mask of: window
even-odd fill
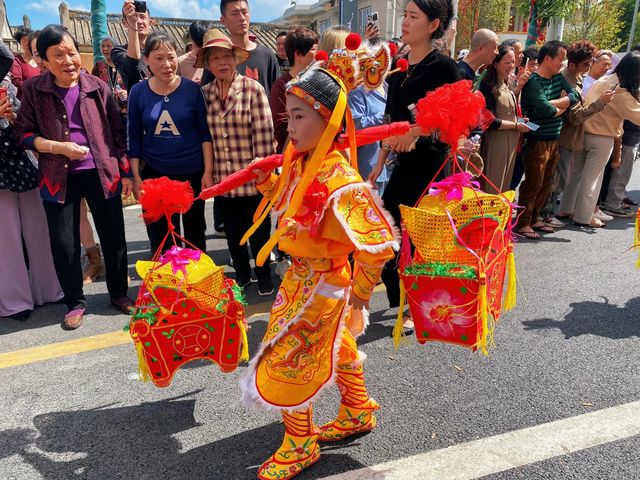
[[[318,25],[318,32],[321,34],[325,31],[331,27],[331,19],[327,19],[320,21]]]
[[[368,15],[372,13],[372,8],[373,7],[369,6],[368,7],[360,8],[358,12],[359,20],[359,30],[360,34],[364,35],[366,27],[368,16]]]

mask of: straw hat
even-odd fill
[[[205,53],[207,49],[216,47],[235,51],[238,64],[244,63],[249,57],[249,52],[242,48],[235,46],[228,37],[216,29],[210,29],[205,35],[203,41],[203,47],[198,52],[196,62],[194,64],[196,68],[202,68],[206,67],[205,62]]]

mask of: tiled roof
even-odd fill
[[[164,31],[174,38],[179,51],[184,51],[189,25],[195,20],[189,19],[163,18],[154,16],[155,25],[151,26],[153,31]],[[92,39],[90,13],[86,11],[69,10],[69,23],[66,25],[81,46],[91,45]],[[276,45],[276,36],[280,31],[287,30],[292,27],[286,25],[267,23],[251,23],[251,31],[257,38],[258,43],[268,47],[275,51]],[[122,23],[122,14],[107,14],[107,26],[109,35],[122,44],[127,42],[126,28]],[[226,28],[219,22],[213,22],[213,28],[218,29],[228,35]]]

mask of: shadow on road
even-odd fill
[[[623,339],[635,336],[640,336],[640,297],[631,299],[622,307],[610,303],[608,299],[603,297],[604,302],[589,301],[570,304],[571,310],[562,320],[558,320],[546,318],[522,322],[526,330],[536,330],[557,328],[568,338],[589,334],[614,339]]]
[[[186,451],[174,434],[200,426],[194,417],[195,391],[179,397],[140,405],[121,407],[110,405],[89,410],[54,412],[36,416],[33,421],[36,430],[16,429],[0,432],[0,459],[18,455],[45,478],[54,480],[85,479],[191,479],[202,478],[238,480],[256,478],[257,467],[280,445],[283,429],[282,424],[274,423],[250,430]],[[310,480],[319,476],[331,475],[364,467],[360,463],[343,454],[330,453],[334,447],[327,447],[325,459],[298,478]],[[221,423],[228,419],[218,418]]]

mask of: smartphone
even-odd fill
[[[372,12],[367,15],[367,27],[372,27],[370,28],[377,27],[379,30],[379,15],[377,11],[376,12]]]
[[[134,0],[134,2],[135,12],[139,13],[143,13],[147,12],[147,8],[146,1],[142,0]]]
[[[615,91],[616,89],[619,85],[619,83],[617,83],[608,91]]]
[[[525,124],[531,131],[535,131],[538,130],[540,126],[539,125],[532,122],[525,122]]]

